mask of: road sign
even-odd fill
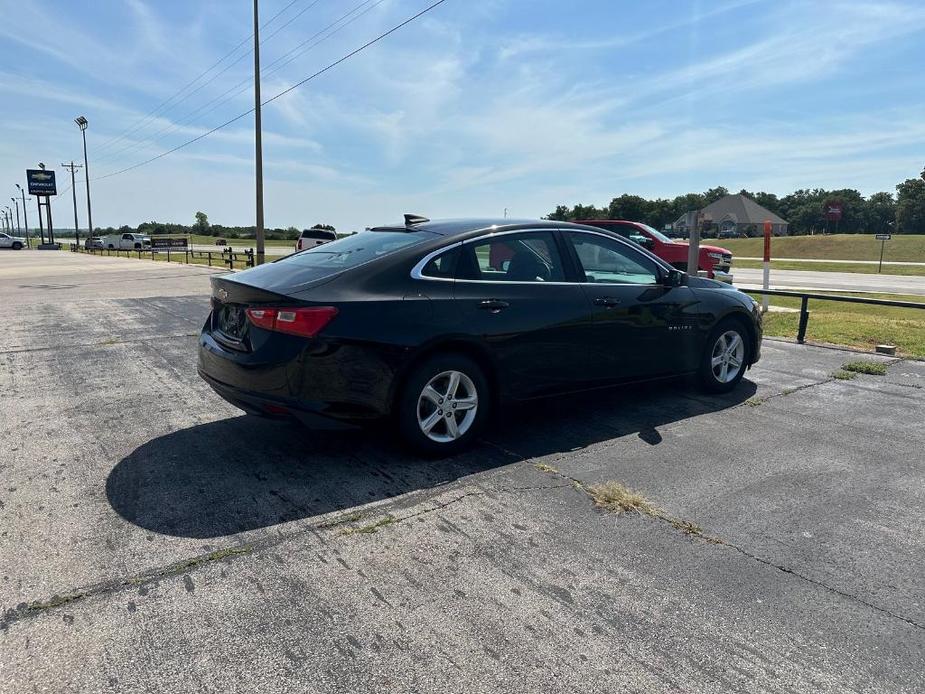
[[[824,211],[826,220],[838,222],[843,218],[843,203],[839,201],[829,201],[824,204]]]
[[[883,241],[887,240],[891,240],[891,234],[877,234],[876,236],[876,240],[880,240]]]
[[[27,177],[28,191],[30,195],[43,196],[53,196],[57,195],[55,173],[53,170],[29,169],[26,172]]]

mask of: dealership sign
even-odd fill
[[[824,206],[825,219],[829,221],[840,221],[843,216],[843,203],[839,201],[832,201],[830,202],[826,202]]]
[[[187,237],[152,236],[151,239],[151,248],[160,249],[172,249],[177,248],[183,250],[187,249],[189,246]]]
[[[30,169],[26,171],[28,188],[29,195],[44,196],[52,196],[57,195],[56,186],[55,172],[41,169]]]

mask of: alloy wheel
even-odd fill
[[[738,332],[731,330],[721,334],[714,345],[711,356],[711,366],[714,377],[719,383],[729,383],[735,379],[743,367],[745,355],[745,346],[744,341]]]
[[[419,396],[417,404],[417,419],[419,427],[426,437],[437,443],[447,443],[457,440],[469,430],[475,420],[478,407],[478,394],[472,379],[464,373],[454,370],[438,373],[426,384]]]

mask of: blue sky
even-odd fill
[[[856,2],[790,1],[449,0],[424,18],[264,109],[267,225],[302,227],[325,221],[344,231],[396,219],[405,211],[436,217],[502,215],[538,218],[559,204],[604,203],[624,192],[666,197],[719,185],[784,193],[800,187],[857,188],[867,195],[919,173],[925,163],[925,7],[921,0]],[[140,120],[248,37],[251,30],[250,0],[96,0],[89,2],[2,0],[0,180],[12,196],[25,168],[40,160],[57,166],[60,192],[66,188],[61,162],[83,160],[74,116],[87,116],[92,179],[155,156],[250,108],[252,59],[245,45],[210,74],[229,68],[208,85],[194,84],[154,117]],[[196,209],[223,224],[254,223],[252,116],[181,151],[120,176],[92,182],[95,226],[116,225],[154,219],[191,223]],[[266,99],[425,7],[428,0],[298,0],[263,30],[262,63],[267,67],[340,17],[356,18],[321,43],[263,78]],[[292,0],[261,0],[265,22]],[[71,220],[70,192],[56,203],[56,220]]]

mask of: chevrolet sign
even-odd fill
[[[56,187],[55,172],[38,169],[30,169],[26,171],[29,195],[44,196],[50,196],[57,195]]]

